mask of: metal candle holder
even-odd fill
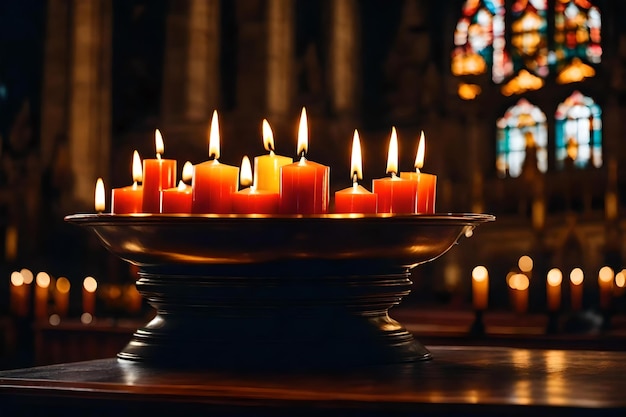
[[[157,311],[155,318],[135,332],[130,342],[118,355],[119,359],[139,361],[151,366],[188,366],[205,368],[252,369],[351,367],[431,359],[431,353],[396,321],[389,317],[388,310],[410,292],[410,270],[445,253],[463,236],[482,223],[495,220],[492,215],[470,214],[400,215],[388,214],[366,215],[245,215],[77,214],[66,217],[66,221],[91,229],[110,252],[140,268],[137,290]]]

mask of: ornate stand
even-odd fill
[[[388,316],[388,310],[410,292],[410,268],[444,254],[466,231],[483,222],[494,220],[492,216],[468,215],[399,216],[385,215],[350,217],[329,215],[301,217],[120,215],[74,215],[66,219],[93,229],[107,249],[124,259],[140,266],[139,291],[157,311],[156,317],[144,327],[137,330],[129,344],[118,354],[119,358],[160,366],[248,369],[351,367],[431,359],[430,352],[397,322]]]

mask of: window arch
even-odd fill
[[[548,167],[547,148],[547,138],[546,115],[541,109],[523,98],[505,112],[504,116],[497,120],[496,166],[499,177],[519,177],[525,168],[536,169],[542,172],[546,172]]]
[[[559,104],[555,114],[556,123],[555,142],[555,156],[557,168],[562,169],[569,163],[578,168],[585,168],[591,165],[597,168],[602,166],[602,138],[601,133],[602,125],[600,108],[592,98],[585,96],[578,91],[574,91],[565,101]]]

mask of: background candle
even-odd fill
[[[561,293],[562,275],[561,271],[557,268],[553,268],[548,272],[546,280],[546,289],[547,303],[548,311],[552,312],[556,312],[560,309],[561,301]]]
[[[64,277],[59,277],[56,281],[54,295],[55,312],[61,317],[66,317],[68,313],[69,307],[69,294],[71,285],[68,279]]]
[[[238,188],[238,182],[239,168],[234,166],[227,165],[219,163],[218,159],[220,155],[220,148],[219,125],[217,111],[213,112],[209,134],[209,157],[214,159],[202,163],[195,166],[192,181],[192,213],[214,213],[223,214],[232,212],[232,193],[236,192]]]
[[[425,150],[425,140],[423,131],[422,130],[420,137],[415,163],[416,172],[401,172],[400,177],[403,178],[413,180],[417,182],[417,189],[416,206],[415,213],[435,213],[436,185],[437,176],[420,172],[423,166]]]
[[[257,191],[267,191],[275,193],[280,193],[280,170],[282,166],[293,163],[293,159],[285,156],[275,155],[274,150],[274,142],[273,133],[268,122],[264,118],[262,126],[263,140],[265,148],[270,154],[259,156],[254,158],[254,178],[253,185]]]
[[[479,311],[483,311],[487,309],[488,303],[488,298],[489,280],[487,268],[483,266],[476,266],[472,272],[472,301],[474,310]]]
[[[142,211],[143,203],[143,187],[137,184],[142,180],[142,164],[138,152],[135,150],[133,154],[132,168],[133,184],[127,187],[112,189],[111,200],[111,213],[121,214],[132,213],[139,213]]]
[[[247,187],[240,191],[233,193],[232,198],[233,208],[233,212],[239,214],[274,214],[278,212],[279,204],[279,193],[261,190],[256,190],[254,185],[248,187],[252,182],[252,171],[250,161],[248,157],[244,156],[242,160],[240,179],[240,183],[241,187]]]
[[[600,305],[601,309],[606,310],[610,308],[612,300],[613,293],[614,271],[609,266],[605,266],[600,269],[598,276],[598,280],[600,296]]]
[[[329,204],[329,185],[330,167],[307,160],[305,156],[308,146],[308,129],[306,112],[303,107],[301,115],[298,133],[298,154],[302,155],[300,161],[295,163],[286,165],[281,168],[280,201],[280,212],[290,214],[322,214],[328,212]]]
[[[528,306],[528,299],[529,281],[528,277],[524,274],[519,273],[511,276],[509,284],[513,291],[513,307],[515,312],[520,313],[526,313]]]
[[[570,273],[570,287],[571,307],[572,311],[581,311],[582,307],[583,284],[584,276],[582,269],[578,268],[574,268]]]
[[[48,313],[48,298],[49,288],[51,281],[50,275],[45,272],[39,272],[36,277],[35,282],[35,291],[34,312],[35,318],[39,319],[46,318]]]
[[[88,276],[83,281],[83,300],[82,298],[83,313],[88,313],[92,316],[95,314],[96,298],[97,282],[94,277]]]
[[[351,174],[353,181],[353,186],[336,192],[335,195],[335,213],[376,213],[377,195],[370,192],[366,189],[358,184],[358,180],[362,178],[362,158],[360,141],[358,131],[355,130],[353,138],[351,157]]]
[[[396,129],[393,126],[390,139],[386,172],[391,173],[391,177],[373,180],[373,192],[378,195],[377,210],[378,213],[415,213],[416,204],[417,182],[413,180],[402,179],[396,176],[398,169],[398,145]]]
[[[176,161],[161,158],[164,148],[163,140],[160,132],[157,128],[155,131],[156,159],[145,159],[143,162],[143,200],[142,211],[146,213],[160,213],[160,190],[168,188],[175,187],[176,181]]]
[[[10,281],[11,285],[10,294],[10,309],[13,314],[19,317],[27,317],[29,309],[28,288],[25,284],[23,275],[17,271],[11,273]]]
[[[190,181],[193,176],[193,165],[188,161],[183,165],[182,178],[177,187],[165,189],[161,191],[161,204],[160,213],[191,213],[192,205],[192,187],[186,184],[185,181]]]

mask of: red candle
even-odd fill
[[[335,213],[376,213],[377,199],[377,195],[370,192],[366,189],[358,184],[358,180],[362,178],[362,162],[361,149],[358,131],[355,130],[353,138],[351,161],[351,173],[353,180],[353,186],[336,192],[335,195]]]
[[[427,174],[419,171],[423,168],[425,149],[425,140],[423,130],[421,134],[416,157],[415,164],[416,172],[401,172],[400,177],[418,182],[417,183],[416,213],[427,213],[431,214],[435,212],[436,186],[437,175]]]
[[[402,179],[396,176],[398,164],[398,145],[396,129],[393,126],[390,140],[386,173],[391,173],[391,177],[377,179],[373,180],[373,192],[378,195],[377,213],[415,213],[417,182],[413,180]]]
[[[300,161],[295,163],[286,165],[281,168],[280,199],[280,212],[290,214],[322,214],[328,212],[329,202],[329,183],[330,167],[307,160],[304,156],[307,150],[308,142],[308,133],[306,112],[303,107],[298,134],[298,154],[302,155]]]
[[[143,201],[143,187],[138,185],[138,183],[142,178],[142,167],[138,152],[135,150],[133,154],[132,171],[134,183],[130,186],[120,188],[112,189],[111,200],[111,213],[120,214],[135,213],[139,213],[142,211]]]
[[[274,214],[278,212],[279,202],[279,193],[267,191],[259,190],[253,185],[240,191],[233,193],[232,198],[233,212],[239,214]],[[240,179],[240,183],[242,187],[246,187],[252,184],[252,172],[250,160],[246,155],[242,160]]]
[[[160,131],[156,129],[155,134],[155,138],[157,157],[156,159],[145,159],[143,166],[143,213],[160,213],[160,191],[163,189],[174,187],[176,183],[176,160],[161,159],[164,148],[163,140]]]
[[[185,181],[189,181],[192,177],[193,173],[193,167],[188,160],[183,166],[182,179],[177,187],[165,189],[161,191],[161,213],[191,213],[192,199],[192,187],[186,184]]]
[[[209,156],[214,159],[199,164],[194,167],[192,182],[192,213],[216,213],[223,214],[232,212],[232,194],[237,191],[239,168],[219,163],[218,159],[220,154],[219,137],[219,126],[217,112],[214,111],[210,127],[209,150]]]

